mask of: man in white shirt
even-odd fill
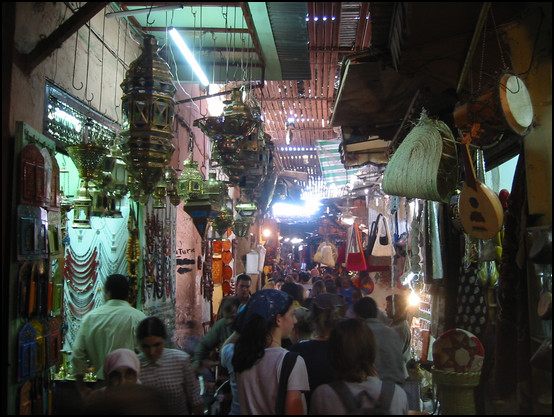
[[[129,285],[127,277],[119,274],[113,274],[107,278],[104,287],[105,303],[87,314],[82,321],[76,338],[72,347],[72,358],[73,372],[76,380],[77,386],[82,398],[86,398],[91,391],[86,385],[83,380],[88,360],[95,371],[98,380],[103,381],[105,377],[103,370],[104,360],[107,355],[115,349],[125,348],[139,352],[139,346],[136,337],[136,330],[140,322],[147,317],[144,313],[134,308],[128,303]]]

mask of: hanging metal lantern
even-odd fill
[[[180,198],[185,202],[192,199],[203,198],[204,186],[204,178],[198,168],[198,163],[190,157],[185,162],[179,179],[177,192]]]
[[[235,209],[241,217],[246,218],[253,218],[258,208],[255,203],[246,201],[248,202],[241,202],[236,204]]]
[[[153,193],[152,194],[153,199],[154,199],[152,207],[156,209],[165,209],[166,205],[165,201],[167,194],[167,187],[165,183],[165,180],[162,180],[154,189]]]
[[[219,236],[219,238],[223,238],[224,236],[232,225],[233,221],[233,217],[232,210],[228,208],[228,207],[224,205],[219,213],[215,217],[213,221],[213,228]]]
[[[218,180],[215,172],[210,172],[208,180],[204,181],[204,186],[203,195],[211,201],[213,210],[218,210],[222,205],[224,201],[224,198],[228,195],[227,191],[227,187],[224,182]]]
[[[176,170],[169,165],[166,170],[165,179],[167,190],[167,195],[171,204],[174,206],[178,206],[181,200],[178,194],[178,190],[179,180],[178,174]]]
[[[143,192],[138,194],[151,194],[156,186],[163,177],[174,150],[172,142],[173,136],[171,129],[173,124],[174,108],[174,96],[176,92],[171,75],[169,65],[157,54],[157,42],[154,36],[148,35],[144,38],[142,54],[134,61],[130,65],[125,78],[121,85],[123,91],[122,106],[124,119],[120,147],[129,170]]]
[[[239,88],[234,88],[231,94],[231,100],[224,101],[225,105],[223,116],[212,116],[198,119],[193,122],[193,126],[198,126],[207,136],[216,141],[223,140],[237,140],[251,134],[259,121],[258,117],[253,116],[250,107],[243,102],[242,97],[242,93]]]
[[[84,182],[83,186],[79,189],[77,193],[77,197],[73,199],[74,211],[74,216],[72,226],[72,228],[89,229],[91,228],[90,220],[92,207],[92,199],[89,197],[88,188],[86,185],[86,181],[82,181]]]
[[[253,223],[252,220],[254,219],[251,217],[244,217],[239,215],[232,221],[232,229],[234,234],[238,237],[245,237],[249,234],[250,227]]]

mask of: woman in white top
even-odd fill
[[[378,408],[383,382],[379,379],[374,365],[376,354],[376,346],[373,334],[367,325],[357,319],[347,319],[337,323],[330,335],[328,345],[330,362],[339,380],[343,381],[354,398],[361,399],[361,408],[365,409]],[[346,406],[342,401],[345,397],[338,394],[330,384],[322,384],[315,389],[311,396],[310,414],[323,415],[340,415],[349,414]],[[390,406],[383,408],[388,408],[388,414],[408,414],[408,402],[406,392],[399,386],[395,384],[391,388]]]
[[[282,339],[289,338],[296,321],[292,297],[283,291],[270,289],[256,291],[245,306],[236,317],[234,327],[240,335],[235,345],[232,363],[237,380],[241,414],[258,415],[275,414],[281,367],[287,350],[281,347]],[[303,392],[310,390],[305,362],[299,355],[288,380],[285,404],[285,414],[306,414],[306,406]]]

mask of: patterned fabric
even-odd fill
[[[263,289],[254,293],[250,298],[248,302],[242,310],[240,310],[234,322],[234,329],[240,332],[248,323],[253,317],[257,315],[263,318],[266,322],[270,322],[274,320],[278,314],[283,314],[287,304],[291,303],[291,296],[283,291],[272,289]]]
[[[140,380],[145,385],[149,385],[160,389],[165,395],[167,399],[167,405],[172,414],[191,414],[187,404],[187,400],[193,407],[202,404],[203,401],[200,395],[200,385],[191,364],[189,355],[182,351],[175,349],[171,349],[165,348],[160,358],[154,364],[142,353],[138,355],[141,363]]]
[[[104,305],[93,310],[84,317],[76,339],[72,347],[72,362],[74,375],[84,375],[87,367],[87,359],[91,362],[99,379],[104,379],[103,365],[105,357],[114,350],[120,348],[126,348],[137,351],[139,347],[136,337],[136,329],[141,321],[147,317],[144,313],[134,308],[127,301],[114,299],[107,301]]]
[[[458,288],[457,305],[456,327],[464,329],[474,334],[478,337],[483,337],[486,326],[487,318],[486,290],[479,284],[479,280],[477,276],[477,272],[475,268],[471,268],[460,276]]]

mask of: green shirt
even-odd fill
[[[220,348],[223,343],[232,333],[232,322],[229,322],[227,318],[220,318],[213,326],[203,338],[199,342],[197,345],[192,363],[195,368],[201,368],[203,360],[207,359],[212,351],[218,348]]]

